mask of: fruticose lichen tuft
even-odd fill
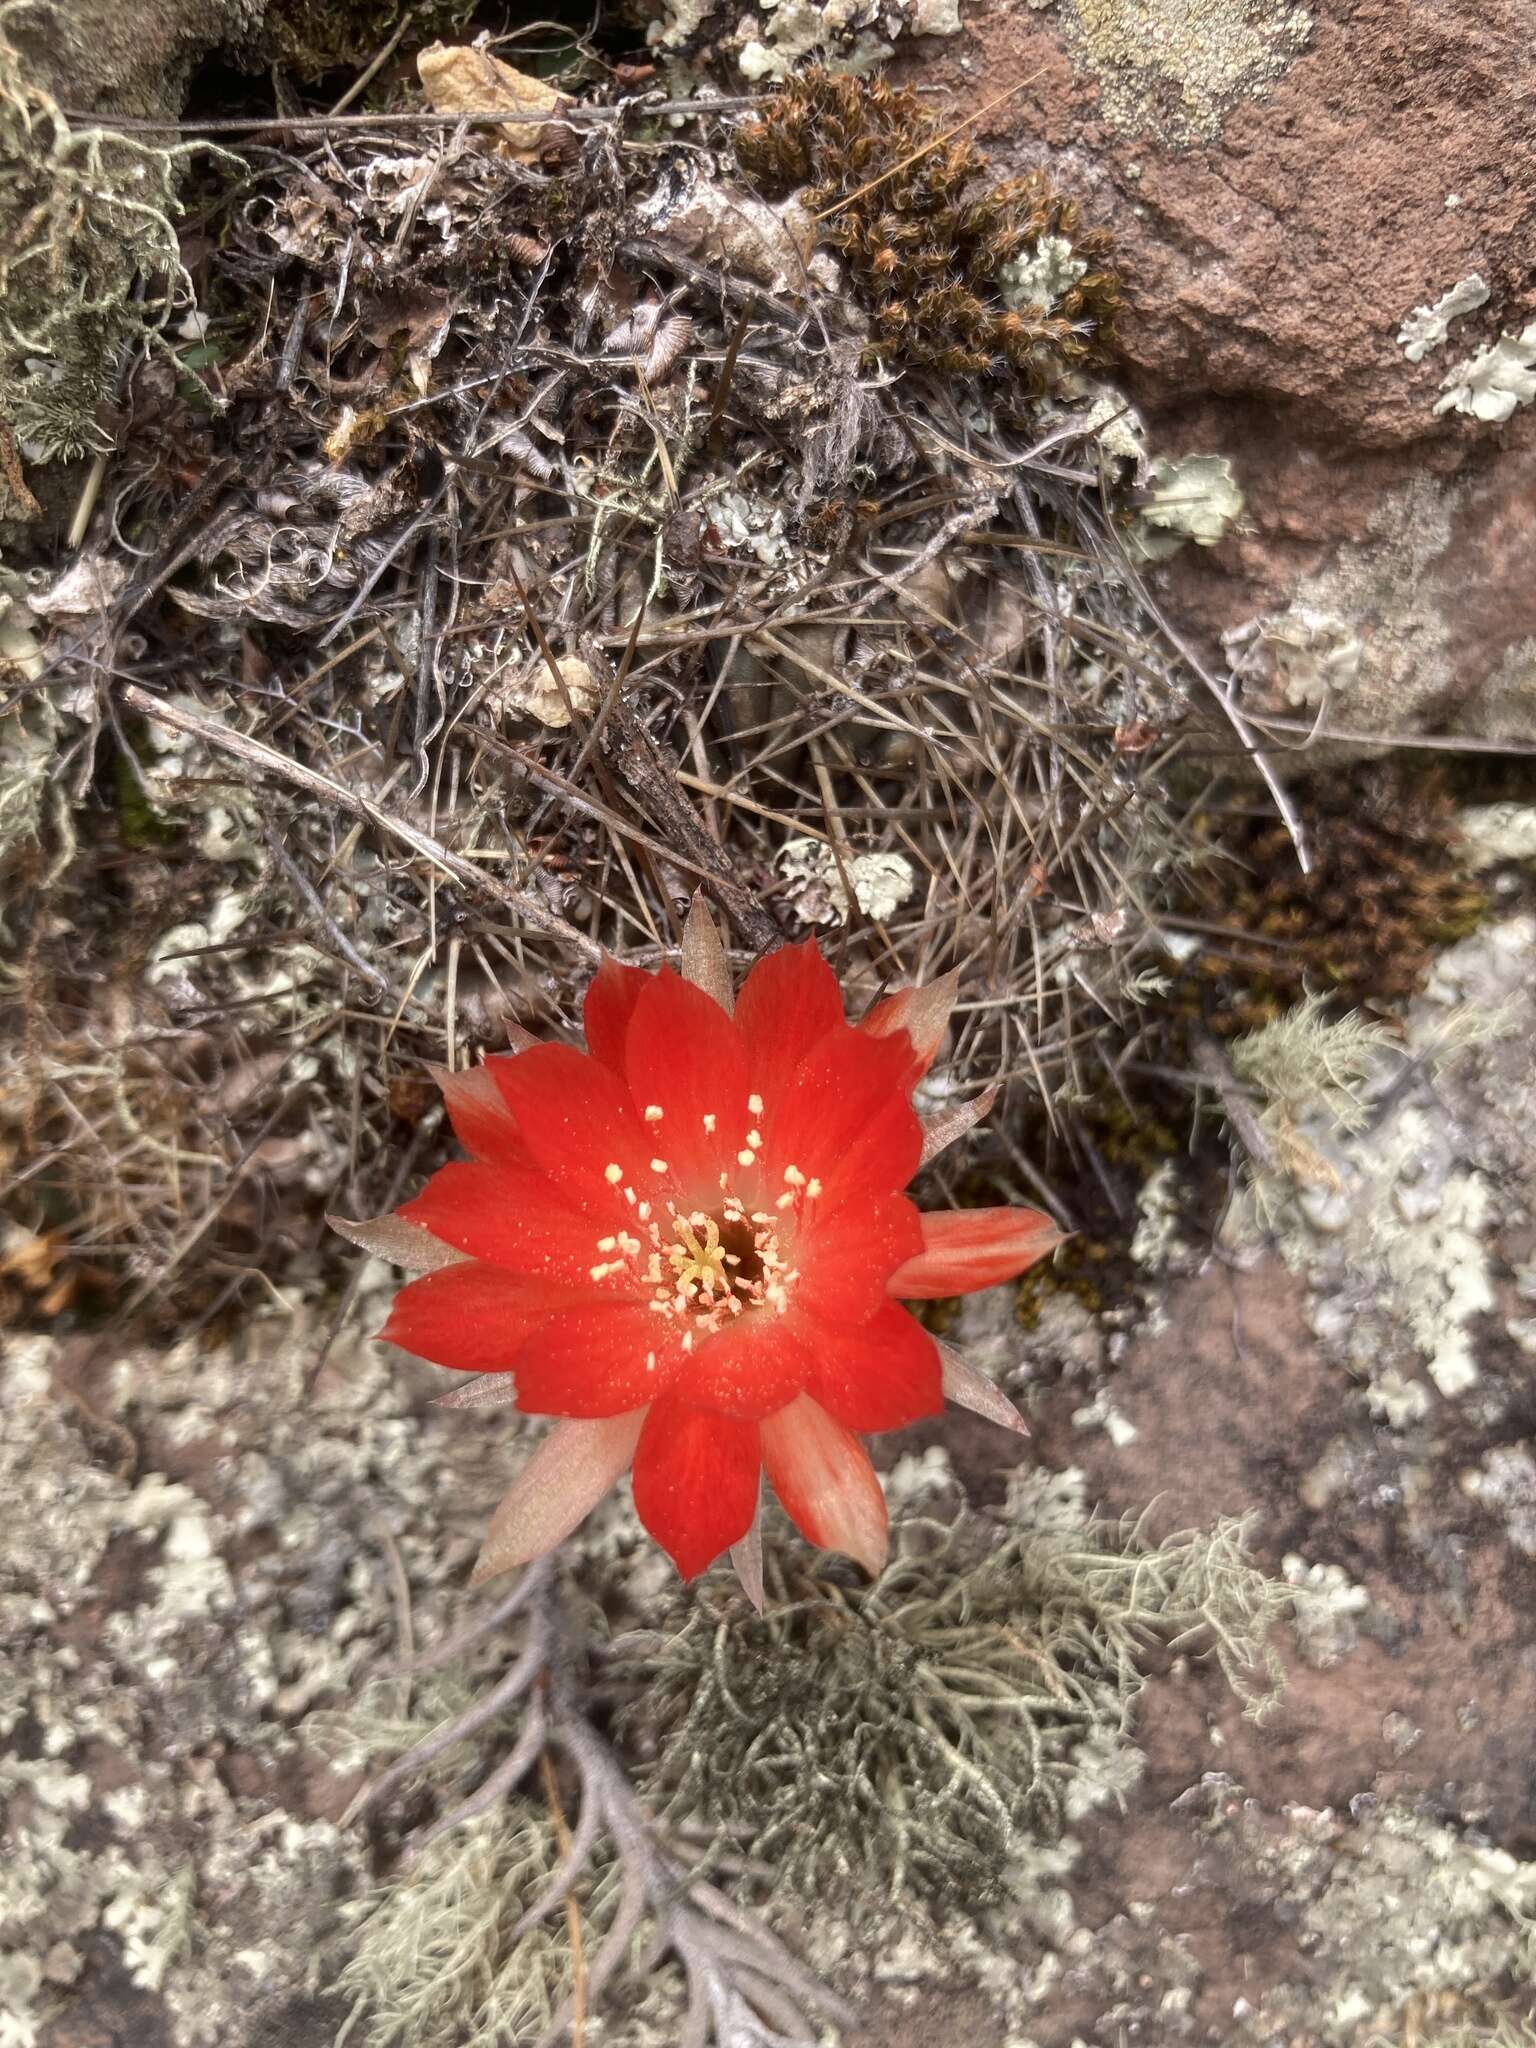
[[[659,1631],[616,1644],[611,1674],[636,1702],[620,1718],[656,1747],[645,1788],[665,1816],[747,1842],[776,1887],[813,1899],[829,1889],[874,1911],[907,1898],[982,1904],[1015,1886],[1018,1854],[1032,1842],[1053,1840],[1112,1787],[1137,1769],[1125,1742],[1130,1715],[1145,1682],[1141,1659],[1154,1640],[1207,1649],[1256,1715],[1275,1697],[1278,1673],[1264,1633],[1289,1596],[1246,1561],[1243,1525],[1230,1521],[1154,1544],[1139,1524],[1094,1521],[1085,1511],[1080,1477],[1029,1473],[1012,1488],[1008,1533],[992,1544],[977,1519],[900,1525],[892,1564],[867,1588],[828,1560],[807,1566],[790,1550],[770,1555],[768,1611],[756,1617],[724,1589],[676,1606]]]
[[[175,230],[177,177],[195,145],[153,146],[103,126],[72,124],[53,95],[29,77],[10,31],[24,22],[35,33],[57,13],[50,0],[7,0],[0,8],[0,161],[9,167],[0,183],[0,427],[10,425],[23,453],[36,460],[68,459],[109,446],[97,417],[109,389],[121,344],[134,334],[155,335],[192,293]]]

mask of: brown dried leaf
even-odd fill
[[[543,80],[523,73],[483,51],[469,47],[438,44],[421,51],[417,59],[418,74],[433,110],[443,114],[501,112],[551,117],[570,103],[568,97]],[[540,157],[539,126],[532,120],[508,125],[492,145],[496,152],[516,162],[533,165]]]

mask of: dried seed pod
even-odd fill
[[[667,377],[688,345],[693,331],[693,321],[686,315],[674,315],[660,323],[653,336],[643,367],[643,375],[648,383],[657,384]]]

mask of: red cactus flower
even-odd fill
[[[715,926],[697,904],[684,937],[683,976],[604,963],[585,999],[586,1051],[527,1040],[469,1073],[438,1071],[448,1113],[470,1160],[445,1166],[391,1218],[339,1226],[356,1242],[421,1274],[398,1294],[383,1336],[428,1361],[493,1378],[448,1399],[458,1406],[503,1403],[557,1419],[495,1513],[476,1579],[532,1559],[568,1535],[629,1466],[638,1516],[688,1578],[730,1549],[752,1595],[761,1598],[757,1524],[763,1475],[805,1537],[879,1572],[888,1540],[883,1492],[860,1438],[940,1412],[945,1395],[1019,1429],[1023,1424],[997,1389],[936,1341],[899,1303],[976,1291],[1016,1276],[1061,1241],[1050,1219],[1028,1208],[919,1213],[902,1191],[920,1165],[986,1111],[990,1095],[925,1127],[910,1099],[944,1036],[954,981],[900,991],[850,1027],[835,977],[812,941],[759,959],[736,998]]]

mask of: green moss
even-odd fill
[[[118,822],[124,843],[134,849],[160,849],[175,843],[181,835],[176,825],[157,810],[147,795],[142,777],[127,754],[120,750],[113,757],[112,770]]]
[[[406,9],[402,0],[274,0],[265,16],[263,47],[268,60],[281,64],[308,80],[332,71],[367,64],[398,29]],[[428,0],[414,7],[402,48],[408,52],[461,35],[474,12],[476,0]]]
[[[1066,1241],[1052,1256],[1029,1270],[1016,1284],[1016,1319],[1026,1330],[1036,1327],[1046,1301],[1056,1295],[1067,1294],[1096,1314],[1123,1298],[1134,1278],[1125,1246],[1078,1234]]]
[[[1311,848],[1313,869],[1303,875],[1282,820],[1239,812],[1208,827],[1209,860],[1192,880],[1188,908],[1221,932],[1207,938],[1181,980],[1175,1003],[1223,1037],[1257,1029],[1293,1008],[1309,993],[1326,994],[1340,1009],[1395,1007],[1419,991],[1436,952],[1473,934],[1488,915],[1488,894],[1462,865],[1453,790],[1445,776],[1392,764],[1319,776],[1298,791],[1298,811]]]

